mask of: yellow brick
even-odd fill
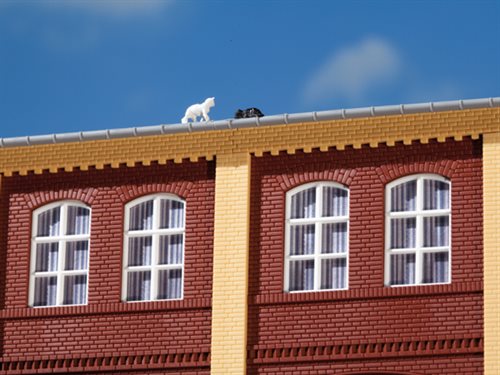
[[[251,156],[245,153],[221,155],[217,158],[215,203],[214,244],[213,277],[212,322],[211,367],[211,374],[246,374],[247,301],[249,230],[250,168]]]
[[[500,132],[483,135],[483,183],[484,215],[483,219],[484,227],[484,338],[484,356],[485,374],[500,374],[500,250],[500,233],[498,227],[500,223]]]
[[[329,147],[336,147],[341,150],[346,145],[352,145],[385,143],[391,145],[400,140],[409,143],[416,139],[426,143],[429,138],[437,138],[442,141],[448,137],[459,139],[466,135],[476,138],[485,133],[500,132],[500,108],[484,108],[471,110],[405,115],[305,123],[279,126],[224,130],[104,140],[7,148],[0,149],[0,172],[9,175],[13,172],[39,171],[50,167],[51,172],[57,172],[58,168],[70,169],[79,166],[83,171],[93,164],[99,167],[106,165],[115,167],[122,163],[132,166],[137,162],[148,163],[154,160],[175,160],[178,164],[184,159],[196,160],[200,157],[206,157],[210,160],[215,155],[237,153],[253,153],[260,157],[264,151],[276,153],[281,150],[293,153],[297,149],[303,149],[307,152],[314,148],[325,150]]]

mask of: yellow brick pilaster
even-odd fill
[[[213,271],[211,370],[211,374],[246,374],[246,368],[247,308],[248,253],[249,243],[250,155],[246,153],[217,155],[215,199],[214,246]]]
[[[485,374],[500,374],[500,227],[500,133],[492,133],[483,135],[483,184],[484,206],[484,352]]]

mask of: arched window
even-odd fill
[[[386,186],[386,240],[385,281],[386,285],[412,285],[446,283],[450,283],[451,243],[450,235],[451,217],[451,183],[446,179],[437,175],[422,174],[409,176],[399,179]]]
[[[176,196],[168,194],[160,194],[140,198],[126,205],[125,210],[124,253],[123,268],[124,272],[122,292],[122,300],[127,301],[141,301],[183,299],[183,274],[184,252],[185,216],[185,202]]]
[[[44,306],[81,305],[87,303],[87,293],[90,232],[90,208],[78,202],[70,201],[63,201],[44,206],[34,211],[33,216],[29,305],[35,307]]]
[[[290,292],[347,289],[348,285],[349,190],[339,184],[328,182],[318,182],[300,186],[288,192],[286,198],[285,253],[285,271],[284,290]]]

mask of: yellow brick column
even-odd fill
[[[500,375],[500,133],[490,133],[483,136],[483,184],[484,206],[484,326],[484,352],[485,374]]]
[[[246,373],[247,310],[247,299],[249,232],[250,166],[251,158],[249,154],[217,155],[215,200],[214,247],[213,272],[212,323],[211,368],[211,374],[225,374],[238,375]]]

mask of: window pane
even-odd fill
[[[416,188],[417,184],[416,179],[396,186],[391,189],[391,212],[410,211],[414,211],[416,208]]]
[[[35,272],[40,272],[57,271],[58,265],[58,243],[56,242],[54,243],[44,243],[36,245],[36,257]]]
[[[397,219],[391,219],[391,249],[414,248],[416,245],[416,218],[399,218]]]
[[[314,260],[299,260],[297,261],[290,261],[289,289],[291,291],[295,291],[312,290],[314,287]]]
[[[159,264],[182,264],[183,248],[183,237],[180,233],[179,235],[161,236],[160,239],[160,247]]]
[[[435,253],[423,253],[423,283],[442,283],[449,281],[448,269],[449,271],[449,256],[448,252],[439,252]]]
[[[323,259],[321,262],[321,289],[344,289],[346,286],[347,272],[346,259]]]
[[[348,195],[346,190],[341,189],[333,187],[323,187],[323,199],[322,216],[324,217],[343,216],[347,216],[348,206]]]
[[[60,233],[60,206],[52,209],[45,211],[38,215],[37,230],[37,237],[54,236],[58,236]]]
[[[182,269],[176,269],[172,270],[159,270],[159,281],[158,299],[177,299],[181,298],[182,294]]]
[[[65,270],[86,270],[88,266],[88,241],[72,241],[66,243],[66,249]]]
[[[291,199],[291,211],[290,218],[310,218],[315,217],[316,193],[316,188],[315,187],[302,191],[293,195]]]
[[[152,229],[153,221],[153,200],[150,200],[137,205],[130,208],[129,230],[143,230]]]
[[[160,202],[161,211],[160,222],[160,228],[182,228],[184,225],[184,203],[178,201],[166,199],[162,199]]]
[[[133,301],[150,300],[151,276],[151,271],[139,271],[137,272],[128,272],[127,287],[127,301]]]
[[[67,228],[67,235],[84,234],[89,234],[89,226],[90,210],[86,208],[82,207],[74,206],[68,206],[67,215],[67,219],[68,223]]]
[[[424,210],[445,209],[449,209],[449,184],[443,181],[431,180],[427,179],[423,181],[424,185]]]
[[[423,217],[424,234],[423,232],[424,240],[424,247],[448,246],[449,242],[449,216],[440,216],[438,217]]]
[[[151,265],[152,247],[152,237],[133,237],[129,238],[128,259],[128,266],[140,266]]]
[[[70,276],[65,276],[65,279],[63,304],[67,305],[76,304],[86,304],[87,284],[87,275],[72,275]]]
[[[329,223],[322,225],[322,244],[321,253],[343,253],[347,251],[347,223]]]
[[[390,276],[390,285],[398,285],[415,284],[415,254],[392,254],[390,257],[391,261]]]
[[[290,255],[299,255],[312,254],[314,253],[315,235],[315,225],[295,225],[290,227]]]
[[[57,282],[57,277],[35,277],[34,300],[34,306],[52,306],[56,304]]]

